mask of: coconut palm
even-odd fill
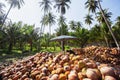
[[[76,22],[72,20],[72,21],[69,22],[69,25],[71,30],[75,30],[76,24]]]
[[[1,25],[3,21],[4,16],[4,12],[3,7],[4,7],[6,6],[2,3],[0,3],[0,27],[1,29]]]
[[[75,30],[75,31],[81,28],[82,27],[81,22],[70,21],[69,24],[71,25],[69,25],[71,29],[71,30]]]
[[[64,29],[61,28],[65,27],[66,23],[65,20],[66,22],[66,18],[64,16],[60,16],[58,20],[58,26],[59,26],[61,30],[60,29],[61,32],[60,32],[62,36],[64,34],[62,32],[64,32]]]
[[[65,23],[64,25],[64,20],[65,20],[63,16],[66,12],[66,7],[68,10],[70,6],[67,4],[72,2],[69,0],[55,0],[56,4],[53,6],[58,9],[56,10],[61,13],[61,16],[60,16],[58,24],[59,24],[61,29],[61,35],[65,34],[63,33],[62,32],[63,32],[65,31],[61,28],[63,28],[67,25]],[[61,43],[62,43],[62,42],[61,41]]]
[[[118,41],[120,42],[120,17],[119,15],[116,19],[116,21],[115,25],[113,25],[112,29],[114,33],[115,35],[116,33],[115,37],[116,36]]]
[[[75,35],[78,39],[76,42],[78,46],[83,47],[84,47],[84,46],[87,42],[89,39],[88,32],[89,34],[88,30],[84,28],[79,28],[81,29],[77,29],[75,33]]]
[[[118,16],[116,20],[116,24],[119,28],[120,26],[120,16]]]
[[[90,26],[91,25],[93,20],[92,15],[87,14],[85,18],[85,23],[89,25]]]
[[[96,9],[98,8],[98,2],[95,0],[86,0],[88,1],[84,4],[87,6],[84,7],[88,8],[88,11],[94,13],[96,13]]]
[[[44,14],[41,21],[40,22],[42,23],[40,31],[40,37],[43,32],[46,24],[47,15],[45,14],[47,13],[53,8],[51,6],[52,4],[50,0],[42,0],[38,3],[41,5],[39,6],[43,8],[41,10],[45,11],[44,12]]]
[[[63,35],[68,35],[68,26],[65,24],[61,25],[63,26],[58,27],[55,31],[56,31],[56,35],[58,36]]]
[[[22,7],[20,6],[24,4],[24,1],[22,0],[6,0],[10,5],[10,6],[7,13],[6,14],[4,18],[2,26],[3,26],[6,20],[9,13],[11,9],[17,7],[19,9]]]
[[[97,24],[95,24],[91,29],[89,32],[89,42],[91,43],[92,42],[98,44],[100,41],[100,44],[103,40],[104,42],[104,39],[102,35],[103,33],[101,31],[101,26]]]
[[[51,36],[51,27],[54,23],[55,25],[55,17],[50,11],[47,15],[46,21],[46,25],[50,26],[49,27],[50,33],[49,33]]]
[[[52,4],[50,0],[43,0],[39,2],[40,6],[41,8],[42,6],[42,10],[45,12],[43,13],[47,13],[53,8],[51,6]]]
[[[33,45],[33,44],[37,43],[37,41],[39,38],[38,33],[39,29],[37,27],[36,29],[34,25],[29,25],[25,24],[22,28],[23,32],[24,30],[23,37],[24,46],[27,42],[30,46],[30,51],[32,51]]]
[[[117,47],[119,48],[117,49],[120,49],[119,45],[112,31],[112,29],[104,14],[100,1],[102,0],[88,0],[86,4],[87,5],[89,6],[87,7],[89,10],[90,11],[91,9],[91,12],[95,13],[96,9],[98,8],[101,13],[103,18],[104,18],[105,22],[106,23],[111,35],[112,35],[113,38],[115,42]],[[90,4],[94,4],[94,8],[93,5]],[[88,3],[89,3],[89,4],[88,5]]]
[[[65,31],[66,30],[65,28],[66,28],[66,18],[64,16],[60,16],[57,21],[58,21],[58,26],[60,27],[58,29],[56,29],[56,31],[58,35],[63,35],[64,34],[65,35],[66,34],[66,31]],[[63,27],[64,29],[62,29]],[[65,31],[65,32],[64,31]],[[64,33],[65,33],[65,34]]]
[[[3,22],[4,14],[0,13],[0,27],[1,29],[1,25]]]
[[[45,26],[49,26],[49,39],[51,35],[51,27],[54,23],[55,25],[55,16],[50,12],[44,16],[42,22],[43,25]],[[48,43],[48,45],[49,45],[49,44]]]
[[[47,14],[43,16],[40,22],[42,27],[41,26],[41,31],[40,29],[41,33],[44,32],[44,29],[47,24]]]
[[[3,7],[4,7],[6,6],[2,3],[0,3],[0,14],[4,12]]]
[[[120,48],[117,40],[114,34],[113,33],[112,29],[109,23],[104,14],[104,12],[101,5],[100,0],[98,0],[99,9],[104,19],[107,26],[108,27],[111,34],[115,42],[118,49],[120,50]]]
[[[108,39],[109,35],[109,30],[106,24],[101,12],[97,12],[97,17],[96,17],[98,22],[101,24],[101,31],[104,38],[107,46],[109,47]],[[110,25],[111,20],[110,22],[110,18],[112,14],[110,11],[109,13],[107,9],[104,9],[103,11],[105,16],[107,20],[107,22],[108,20]]]
[[[15,46],[16,41],[16,37],[19,36],[20,27],[18,25],[17,27],[15,23],[13,24],[9,23],[9,25],[4,27],[5,28],[4,31],[4,35],[7,35],[3,38],[10,41],[6,41],[4,42],[8,42],[8,52],[12,52],[11,51],[13,47],[14,44]]]
[[[61,26],[64,24],[66,24],[65,20],[66,22],[66,18],[64,16],[60,16],[58,20],[58,25]]]
[[[103,17],[101,12],[97,12],[97,14],[96,18],[99,23],[101,23],[105,22],[105,21]],[[104,9],[103,11],[106,19],[108,19],[106,20],[110,22],[110,20],[112,13],[110,11],[109,13],[107,9]]]
[[[56,5],[55,3],[54,7],[57,8],[58,12],[62,13],[60,14],[62,15],[66,13],[66,8],[69,9],[69,7],[68,3],[72,3],[71,2],[70,0],[54,0],[56,1]]]

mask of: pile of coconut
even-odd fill
[[[4,69],[0,71],[0,80],[120,80],[120,67],[119,65],[109,64],[105,64],[98,62],[95,61],[90,59],[91,58],[85,58],[81,55],[77,54],[73,54],[68,52],[63,53],[63,52],[56,54],[58,55],[53,55],[52,53],[44,52],[40,52],[42,53],[37,53],[33,56],[27,57],[22,60],[18,61],[15,63],[9,66],[4,68]]]
[[[95,46],[88,46],[90,47],[80,48],[76,48],[72,50],[77,54],[81,55],[85,58],[89,58],[95,61],[103,63],[110,63],[115,65],[119,65],[120,63],[120,51],[116,48],[101,47]]]

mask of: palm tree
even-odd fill
[[[0,27],[1,29],[1,25],[3,21],[4,16],[4,12],[3,7],[4,7],[6,6],[2,3],[0,3]]]
[[[69,9],[69,7],[68,3],[72,3],[71,2],[70,0],[54,0],[56,1],[56,5],[55,3],[54,7],[57,8],[58,12],[62,13],[60,14],[62,15],[66,13],[66,8]]]
[[[55,25],[55,16],[50,12],[44,16],[42,22],[43,25],[46,26],[44,25],[49,26],[49,38],[50,40],[51,32],[51,27],[54,23]],[[49,44],[48,43],[48,45],[49,45]]]
[[[113,38],[115,42],[118,49],[120,49],[119,45],[116,38],[115,37],[112,31],[112,29],[104,14],[100,1],[101,0],[88,0],[86,4],[87,5],[89,6],[86,8],[89,8],[89,12],[91,9],[91,12],[95,13],[96,9],[98,8],[101,13],[103,18],[104,18],[105,22],[106,23],[111,35],[112,35]],[[94,3],[94,8],[93,6]],[[88,3],[89,3],[90,4],[88,4]],[[91,6],[91,4],[92,4],[92,5]]]
[[[98,0],[99,9],[104,19],[106,24],[107,24],[107,28],[108,27],[111,34],[115,42],[118,49],[120,50],[120,47],[116,38],[114,34],[113,33],[112,29],[109,23],[104,14],[104,12],[100,3],[100,0]]]
[[[42,10],[44,11],[44,14],[49,12],[52,8],[51,7],[52,4],[50,0],[41,0],[43,1],[39,2],[41,8],[42,6]]]
[[[24,1],[22,0],[7,0],[10,5],[10,6],[7,13],[4,18],[2,25],[3,26],[6,20],[9,13],[11,9],[17,7],[19,9],[22,7],[20,6],[24,4]]]
[[[65,30],[61,28],[67,24],[65,23],[66,19],[64,16],[60,16],[58,20],[58,25],[61,29],[60,32],[62,36],[64,34],[61,32],[65,32],[63,31],[61,30]]]
[[[101,12],[97,12],[97,14],[96,18],[99,23],[104,23],[105,21],[103,17]],[[108,22],[109,21],[110,23],[110,19],[112,14],[110,11],[109,13],[107,9],[104,9],[103,11],[105,16]]]
[[[55,25],[55,16],[50,12],[49,12],[46,19],[46,25],[50,26],[49,27],[50,33],[49,33],[51,36],[51,27],[54,23]]]
[[[40,22],[42,24],[40,25],[45,27],[40,27],[42,28],[40,30],[42,34],[43,31],[44,33],[44,29],[47,24],[47,14],[43,16]]]
[[[38,33],[39,29],[37,27],[36,29],[34,25],[29,25],[25,24],[22,28],[22,30],[25,32],[22,32],[23,36],[22,39],[23,37],[24,46],[26,43],[30,45],[30,51],[32,51],[33,45],[33,44],[37,43],[37,41],[39,38]]]
[[[44,12],[44,14],[41,21],[40,22],[42,23],[40,31],[40,37],[43,32],[46,24],[47,15],[45,14],[47,13],[53,8],[51,6],[52,4],[50,0],[43,0],[39,2],[41,8],[42,7],[41,11],[42,9]]]
[[[106,24],[101,12],[97,12],[97,17],[96,15],[97,20],[101,25],[101,32],[104,34],[102,34],[108,47],[109,47],[108,36],[109,38],[109,30],[107,26],[107,24]],[[110,11],[109,13],[107,9],[104,9],[103,11],[106,18],[110,25],[110,22],[111,24],[110,18],[112,14]]]
[[[89,25],[90,26],[91,25],[93,20],[92,15],[87,14],[85,18],[85,23]]]
[[[66,22],[66,18],[64,16],[60,16],[58,20],[58,25],[61,26],[64,24],[66,24],[65,20]]]
[[[16,41],[16,37],[19,36],[20,31],[19,33],[20,29],[20,27],[18,25],[17,27],[15,23],[13,24],[9,23],[9,25],[4,27],[5,28],[4,33],[6,36],[5,35],[4,39],[10,40],[5,42],[8,42],[8,52],[12,52],[11,51],[13,47],[14,44],[15,46]]]
[[[100,23],[101,27],[101,31],[104,38],[107,46],[109,47],[108,36],[109,38],[109,30],[106,24],[101,12],[97,12],[97,16],[96,17],[98,22]],[[109,13],[107,9],[104,9],[103,11],[105,16],[107,20],[108,22],[109,20],[109,25],[111,23],[110,18],[112,14],[110,11]]]
[[[58,36],[63,35],[68,35],[68,26],[65,24],[63,24],[63,25],[55,30],[56,32],[57,37]],[[61,33],[62,33],[62,34],[61,35]]]
[[[81,22],[70,21],[69,24],[71,25],[69,25],[71,29],[71,30],[75,30],[75,31],[81,28],[82,27]]]
[[[116,24],[119,28],[120,26],[120,16],[118,16],[116,20],[117,21]]]
[[[66,8],[69,9],[69,7],[68,3],[72,3],[71,2],[70,0],[55,0],[56,4],[54,5],[55,9],[56,7],[59,13],[60,11],[61,15],[62,16],[60,16],[58,24],[60,25],[61,31],[61,35],[65,34],[63,33],[64,31],[64,29],[61,29],[65,27],[66,28],[65,26],[67,25],[63,23],[66,23],[64,22],[65,18],[63,16],[66,12]],[[61,45],[62,44],[65,42],[61,41]]]
[[[91,29],[90,31],[89,29],[89,41],[87,42],[92,43],[97,43],[95,44],[99,45],[99,42],[100,44],[103,43],[104,39],[102,34],[103,34],[101,31],[101,26],[97,24],[95,24]]]
[[[83,28],[79,28],[81,29],[77,29],[75,33],[75,35],[78,39],[76,42],[77,45],[81,47],[85,47],[84,46],[87,42],[89,39],[89,38],[88,34],[89,36],[88,32],[89,33],[87,29]]]
[[[4,7],[6,6],[2,3],[0,3],[0,14],[4,12],[3,7]]]
[[[96,0],[87,0],[87,1],[85,4],[87,9],[88,7],[88,11],[94,13],[96,13],[96,9],[98,8],[98,4]]]
[[[0,13],[0,30],[2,28],[1,25],[3,22],[4,14]]]
[[[116,19],[116,21],[115,26],[114,24],[112,28],[114,33],[115,35],[116,33],[115,37],[116,36],[119,42],[120,42],[120,33],[119,35],[120,31],[120,17],[119,15]]]
[[[71,30],[75,30],[76,24],[76,22],[72,20],[72,21],[69,22],[69,25]]]

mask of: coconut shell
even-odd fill
[[[114,77],[110,76],[105,76],[105,79],[103,80],[116,80]]]

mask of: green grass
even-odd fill
[[[19,59],[21,59],[28,56],[35,54],[36,52],[22,53],[22,51],[18,50],[13,50],[11,51],[13,52],[9,53],[5,50],[0,50],[0,63],[1,65],[5,65],[16,61]]]
[[[8,53],[7,49],[0,49],[0,65],[8,64],[16,61],[23,58],[28,56],[33,55],[38,52],[37,50],[35,53],[35,49],[34,52],[30,52],[31,51],[26,50],[27,52],[26,53],[22,53],[22,51],[17,49],[12,50],[12,52],[10,53]],[[54,53],[61,52],[61,48],[59,47],[55,47],[55,50],[54,47],[46,47],[48,48],[42,47],[40,52],[50,52]],[[65,46],[66,51],[68,48],[69,50],[69,46]]]
[[[55,50],[54,47],[46,47],[48,48],[42,47],[41,51],[44,52],[60,52],[61,51],[60,47],[55,47]]]

